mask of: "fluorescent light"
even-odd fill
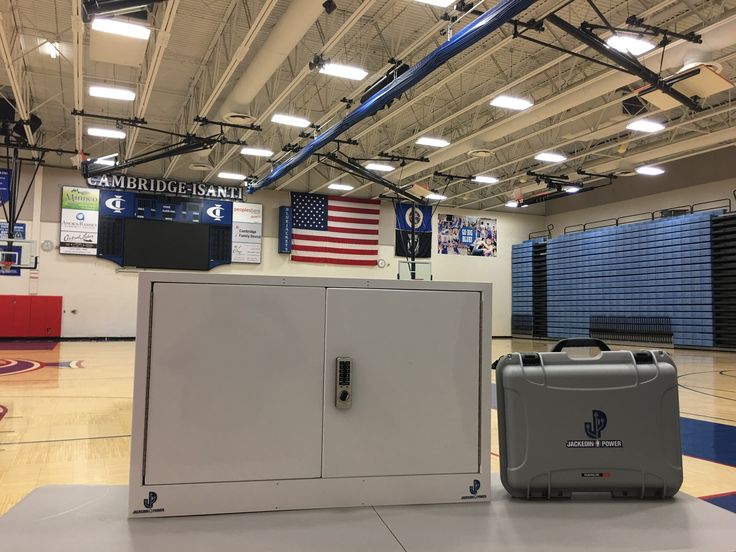
[[[149,28],[144,26],[125,22],[119,20],[107,18],[95,18],[92,22],[92,29],[97,31],[109,33],[136,39],[148,40],[151,32]]]
[[[133,91],[128,89],[102,86],[89,86],[89,94],[94,97],[98,97],[116,100],[129,101],[133,101],[137,94]]]
[[[105,128],[90,127],[86,130],[89,136],[101,137],[117,139],[123,139],[126,137],[126,133],[124,131]]]
[[[218,173],[217,177],[223,179],[233,180],[237,180],[241,181],[246,179],[246,176],[238,173],[234,173],[222,171]]]
[[[428,137],[420,137],[415,143],[419,145],[423,145],[433,147],[444,147],[449,146],[450,142],[443,139]]]
[[[662,175],[665,171],[659,167],[651,166],[642,166],[635,169],[638,174],[651,176]]]
[[[629,35],[615,34],[608,38],[606,42],[608,46],[620,52],[628,53],[634,56],[638,56],[650,51],[655,48],[655,45],[645,40]]]
[[[567,193],[576,193],[580,191],[581,187],[574,185],[571,185],[567,186],[563,186],[563,190]]]
[[[499,182],[499,179],[491,176],[481,175],[475,175],[472,180],[475,182],[482,183],[494,184]]]
[[[534,105],[532,101],[522,98],[503,95],[499,95],[491,100],[490,105],[497,107],[521,111],[529,108]]]
[[[511,200],[505,203],[506,208],[507,207],[512,208],[517,208],[519,204],[516,200]]]
[[[523,203],[519,206],[522,208],[527,208],[529,205],[527,203]]]
[[[92,161],[95,165],[109,166],[113,166],[117,163],[114,158],[118,156],[118,152],[104,156],[100,157]]]
[[[431,200],[441,201],[447,199],[447,197],[443,195],[436,193],[433,192],[426,195],[426,199]]]
[[[41,47],[41,51],[53,59],[56,59],[59,55],[59,42],[45,42]]]
[[[393,166],[387,164],[375,163],[368,163],[364,167],[370,170],[382,172],[389,172],[394,170]]]
[[[283,114],[274,114],[271,119],[271,122],[281,124],[303,128],[309,127],[311,123],[307,120],[302,118]]]
[[[418,2],[431,5],[434,6],[446,8],[455,2],[457,0],[417,0]]]
[[[664,130],[665,126],[658,122],[646,119],[642,119],[635,121],[633,121],[625,127],[629,130],[650,133],[658,132]]]
[[[320,73],[352,80],[363,80],[368,74],[368,72],[358,67],[334,63],[326,63],[319,71]]]
[[[271,157],[274,153],[270,150],[251,147],[243,147],[240,153],[243,155],[247,155],[259,157]]]
[[[537,154],[534,158],[539,161],[554,163],[558,163],[567,160],[566,156],[558,153],[550,152],[544,152]]]
[[[328,186],[329,190],[330,189],[336,190],[349,191],[354,189],[355,188],[351,185],[339,183],[333,183]]]

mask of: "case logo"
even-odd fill
[[[148,498],[143,500],[144,507],[147,509],[152,509],[154,504],[157,500],[157,493],[150,491],[149,494]]]
[[[607,416],[603,411],[597,410],[592,410],[592,422],[585,422],[584,426],[586,435],[593,439],[600,439],[603,430],[607,424]]]
[[[566,444],[566,448],[622,448],[623,444],[621,440],[613,439],[601,439],[602,433],[607,425],[607,415],[602,410],[592,410],[592,421],[585,421],[583,425],[585,433],[590,439],[586,440],[579,440],[575,439],[567,440]]]
[[[224,215],[224,209],[221,204],[215,204],[215,206],[211,207],[206,210],[208,216],[219,222],[223,219]]]
[[[111,210],[115,213],[118,214],[122,213],[124,208],[123,205],[125,203],[125,199],[119,195],[115,195],[114,197],[110,198],[105,201],[105,206]]]

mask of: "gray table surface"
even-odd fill
[[[0,550],[14,552],[112,552],[175,551],[179,552],[262,551],[423,551],[551,551],[686,550],[715,552],[736,550],[736,515],[683,493],[669,501],[599,500],[522,501],[510,499],[494,477],[491,503],[337,509],[131,520],[126,517],[127,486],[48,486],[33,491],[0,520]]]

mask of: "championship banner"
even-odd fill
[[[64,186],[62,190],[62,204],[60,238],[60,253],[95,256],[97,252],[97,247],[99,216],[99,190]]]
[[[232,218],[232,263],[261,263],[263,206],[259,204],[245,203],[233,203]]]
[[[10,186],[11,170],[6,168],[0,168],[0,206],[9,200]]]
[[[463,217],[456,215],[447,214],[438,216],[438,254],[465,255],[484,257],[497,257],[497,224],[496,219],[476,217]]]
[[[413,252],[415,258],[430,258],[432,245],[432,206],[416,205],[412,211],[412,204],[400,204],[395,205],[396,222],[395,235],[395,255],[400,257],[411,258]],[[412,225],[414,229],[415,239],[412,239]]]

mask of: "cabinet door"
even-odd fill
[[[234,481],[321,477],[321,456],[325,289],[273,286],[156,283],[153,290],[144,480],[146,484]]]
[[[480,293],[470,292],[375,290],[357,289],[328,289],[325,352],[325,400],[323,454],[323,477],[466,473],[477,472],[479,465]],[[336,357],[352,358],[352,402],[350,408],[338,409],[335,405]]]

